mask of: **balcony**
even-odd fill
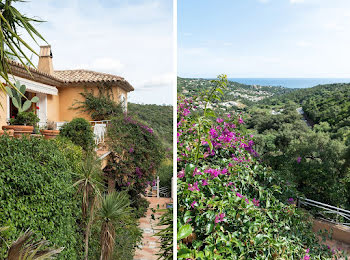
[[[96,146],[98,146],[104,144],[105,138],[105,136],[107,132],[107,127],[110,122],[110,120],[104,120],[100,121],[89,121],[92,127],[94,135],[95,142]],[[60,129],[63,125],[67,123],[68,122],[57,122],[57,129]]]

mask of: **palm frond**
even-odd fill
[[[16,59],[22,64],[29,74],[30,74],[27,64],[35,67],[29,57],[27,56],[26,51],[32,54],[38,55],[32,47],[25,41],[23,39],[18,32],[18,29],[21,29],[30,36],[31,39],[38,45],[37,39],[40,39],[47,43],[43,37],[35,28],[31,23],[42,22],[40,20],[27,17],[17,10],[12,4],[16,2],[24,2],[19,0],[6,0],[0,2],[0,77],[4,79],[6,83],[10,85],[13,89],[14,86],[9,82],[9,78],[8,74],[12,72],[9,65],[9,60]],[[4,90],[4,86],[3,82],[0,82],[0,89]]]
[[[47,247],[49,243],[48,241],[44,240],[35,241],[33,238],[34,233],[28,229],[24,234],[20,236],[17,240],[13,242],[9,249],[8,253],[7,260],[38,260],[51,259],[59,254],[64,248],[51,249]]]

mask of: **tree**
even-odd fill
[[[19,34],[18,31],[19,27],[37,43],[36,39],[38,38],[46,42],[46,41],[38,31],[32,25],[33,22],[43,22],[39,20],[27,17],[18,11],[13,5],[13,3],[24,1],[19,0],[0,0],[0,31],[1,29],[0,38],[0,76],[14,89],[19,90],[10,82],[8,73],[12,73],[9,64],[9,60],[16,59],[27,69],[28,73],[30,73],[28,69],[28,64],[35,67],[25,52],[27,49],[32,54],[38,55]],[[0,89],[5,90],[2,82],[0,82]]]
[[[88,260],[89,239],[91,226],[93,222],[96,207],[99,201],[100,201],[102,185],[101,181],[102,179],[102,172],[100,163],[92,152],[86,153],[85,160],[84,159],[78,174],[78,179],[74,185],[78,187],[77,192],[81,194],[82,198],[82,216],[84,220],[89,217],[85,232],[85,259]],[[88,212],[90,208],[90,212],[88,216]]]
[[[115,243],[116,228],[118,223],[122,221],[122,217],[129,214],[130,210],[129,205],[130,205],[129,198],[126,192],[121,192],[117,193],[113,192],[103,196],[101,207],[97,213],[97,217],[101,222],[101,232],[100,236],[101,246],[101,253],[100,260],[110,260],[113,255]]]

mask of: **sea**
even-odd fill
[[[350,78],[229,78],[228,80],[236,82],[243,84],[251,85],[270,86],[280,86],[288,88],[308,88],[313,87],[317,85],[323,84],[342,83],[350,83]]]

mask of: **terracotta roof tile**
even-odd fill
[[[105,82],[118,85],[123,88],[127,91],[133,91],[134,89],[128,81],[121,77],[115,75],[109,74],[86,70],[62,70],[54,71],[53,75],[48,74],[40,71],[35,68],[29,67],[28,68],[31,74],[29,74],[21,63],[14,61],[9,61],[11,73],[18,76],[44,83],[55,86],[61,87],[65,87],[77,84],[86,83],[100,83]]]
[[[114,75],[105,73],[98,72],[87,70],[79,69],[77,70],[60,70],[54,71],[54,76],[59,79],[69,84],[70,83],[88,83],[101,82],[118,83],[122,83],[122,84],[127,91],[133,91],[134,89],[125,79],[119,76]]]

